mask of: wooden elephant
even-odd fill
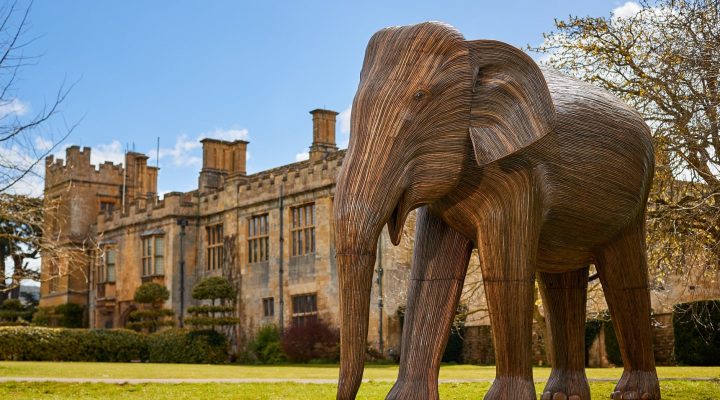
[[[654,170],[654,154],[649,129],[636,111],[601,89],[550,70],[541,69],[529,56],[508,44],[487,40],[467,41],[457,30],[445,24],[432,22],[380,30],[369,41],[353,106],[350,143],[337,184],[334,211],[341,312],[341,365],[337,399],[354,399],[362,379],[368,324],[369,305],[377,239],[386,223],[393,243],[399,243],[406,215],[419,207],[414,255],[402,346],[399,377],[387,398],[397,399],[437,399],[439,365],[462,288],[472,248],[478,249],[496,352],[496,378],[485,399],[536,399],[531,366],[531,330],[535,279],[539,282],[549,331],[552,372],[541,399],[590,399],[590,393],[584,369],[584,330],[589,264],[596,266],[620,344],[625,372],[611,395],[615,399],[660,399],[660,391],[653,358],[644,228],[645,208]]]

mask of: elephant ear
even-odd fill
[[[470,127],[469,132],[477,162],[481,166],[500,159],[522,149],[543,137],[553,129],[555,118],[555,109],[546,83],[540,68],[527,54],[512,46],[501,42],[488,40],[467,41],[473,77]]]

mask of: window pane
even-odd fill
[[[298,254],[302,254],[303,248],[303,242],[302,231],[298,231]]]
[[[163,275],[164,273],[164,257],[162,256],[157,256],[156,254],[155,261],[155,274],[158,275]]]
[[[310,251],[314,253],[315,251],[315,229],[313,228],[310,229],[311,235],[311,249]]]
[[[155,254],[158,255],[163,256],[164,254],[164,238],[162,237],[156,237],[155,240]]]

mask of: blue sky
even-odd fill
[[[282,2],[198,1],[64,1],[36,0],[31,11],[29,36],[40,36],[24,51],[30,55],[41,55],[36,64],[25,68],[18,83],[17,100],[28,116],[50,101],[63,82],[77,82],[63,107],[63,114],[45,129],[59,135],[67,124],[80,123],[63,145],[93,146],[94,162],[108,159],[120,162],[125,145],[154,157],[157,136],[161,143],[159,188],[160,192],[195,189],[200,165],[199,138],[206,136],[230,139],[243,138],[250,141],[248,169],[251,173],[295,161],[310,146],[312,130],[310,109],[327,108],[342,112],[349,109],[357,84],[365,47],[372,33],[386,26],[407,24],[430,20],[444,21],[457,27],[469,39],[496,39],[520,46],[542,42],[542,33],[552,30],[553,19],[576,15],[608,16],[617,7],[627,6],[624,1],[395,1],[331,2],[307,1]],[[347,144],[349,112],[343,112],[338,125],[338,143]]]

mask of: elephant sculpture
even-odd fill
[[[510,45],[490,40],[466,41],[461,33],[446,24],[429,22],[416,25],[386,28],[374,34],[368,45],[353,105],[350,142],[337,183],[334,208],[336,250],[340,291],[341,363],[337,399],[354,399],[362,379],[368,327],[368,314],[377,241],[385,224],[395,246],[399,243],[407,214],[417,208],[416,239],[403,335],[399,376],[387,398],[396,399],[437,399],[439,368],[473,248],[477,248],[492,328],[496,360],[496,378],[484,399],[536,399],[532,376],[531,333],[535,279],[540,287],[547,322],[552,372],[540,398],[544,399],[590,399],[590,393],[584,369],[584,330],[589,264],[596,265],[624,359],[624,370],[611,399],[660,399],[660,391],[653,357],[644,227],[645,207],[654,171],[654,154],[649,129],[636,111],[603,90],[537,65],[528,55]]]

